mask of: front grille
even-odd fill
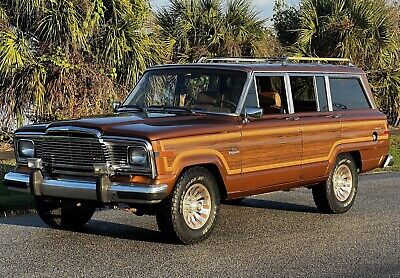
[[[97,139],[89,138],[65,137],[49,136],[45,136],[43,140],[42,149],[42,158],[46,167],[55,169],[72,168],[78,170],[93,169],[93,165],[99,163],[105,163],[110,159],[105,145]]]
[[[33,140],[35,147],[35,157],[41,158],[42,156],[42,147],[43,141],[42,137],[38,138],[33,138]]]
[[[127,148],[128,148],[126,144],[122,145],[114,144],[112,145],[111,146],[112,150],[111,155],[111,159],[113,164],[118,165],[126,165],[127,163]]]

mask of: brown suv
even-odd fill
[[[385,115],[376,109],[365,73],[352,65],[323,64],[317,59],[291,58],[271,60],[226,58],[222,59],[205,59],[196,64],[158,66],[147,70],[125,101],[117,106],[115,115],[26,126],[15,132],[16,170],[6,175],[5,183],[10,189],[29,192],[35,195],[38,213],[44,222],[53,227],[67,229],[79,228],[89,221],[98,206],[126,204],[141,214],[155,214],[161,231],[187,244],[201,241],[209,235],[216,221],[220,200],[239,201],[247,196],[300,187],[311,187],[316,205],[324,213],[344,213],[352,207],[357,191],[358,173],[392,165],[392,158],[389,154],[389,131]]]

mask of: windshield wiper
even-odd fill
[[[145,109],[148,111],[154,111],[166,113],[179,113],[190,114],[194,114],[195,112],[195,111],[189,108],[176,106],[157,105],[156,105],[151,105],[153,106],[149,106]]]
[[[127,110],[131,110],[133,109],[139,111],[144,111],[144,108],[138,105],[126,104],[128,105],[123,105],[118,108],[118,110],[123,109]]]

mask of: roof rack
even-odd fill
[[[292,56],[294,57],[280,57],[264,58],[230,57],[224,58],[226,57],[214,57],[216,58],[201,57],[196,63],[280,63],[284,64],[289,63],[295,63],[308,62],[320,64],[325,63],[333,63],[346,64],[349,66],[353,66],[352,60],[345,58],[325,58],[303,57],[298,57]]]
[[[232,57],[226,58],[222,57],[210,58],[206,57],[202,57],[196,62],[199,63],[264,63],[269,59],[267,58],[252,58],[236,57]]]
[[[196,62],[199,63],[256,63],[277,62],[281,62],[287,58],[285,57],[267,58],[247,57],[216,57],[212,58],[206,57],[202,57]]]
[[[333,63],[344,63],[350,66],[353,66],[352,60],[348,58],[324,58],[306,57],[287,57],[286,60],[292,62],[315,62],[319,64],[324,62]]]

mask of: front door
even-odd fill
[[[272,75],[264,74],[255,76],[246,101],[243,107],[258,106],[264,109],[264,116],[260,119],[252,119],[242,125],[242,166],[243,190],[255,190],[269,187],[272,189],[276,185],[288,184],[299,181],[301,176],[301,166],[302,148],[300,126],[298,119],[289,113],[288,104],[289,100],[286,93],[287,78],[282,75]]]

